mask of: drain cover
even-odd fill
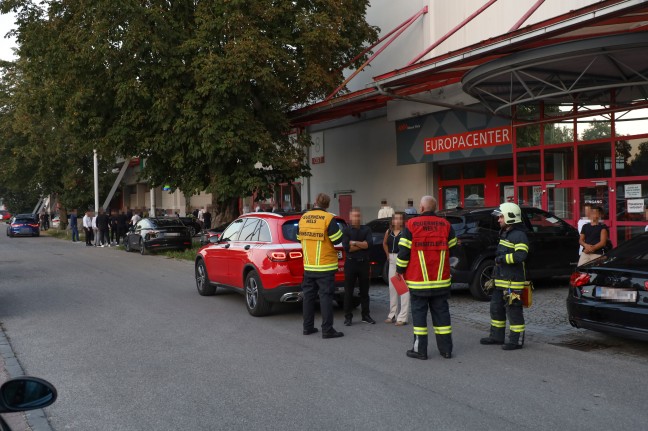
[[[614,346],[610,344],[606,344],[598,341],[592,340],[570,340],[566,341],[553,343],[548,343],[556,346],[563,347],[586,352],[594,350],[601,350],[609,348],[614,347]]]

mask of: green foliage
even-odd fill
[[[342,81],[342,70],[367,42],[375,40],[378,32],[364,21],[368,0],[305,0],[139,1],[131,0],[59,1],[0,0],[0,10],[17,12],[19,53],[14,82],[16,91],[10,99],[14,130],[33,149],[48,147],[48,159],[60,162],[62,157],[73,157],[54,178],[36,182],[42,190],[64,193],[87,173],[87,157],[95,147],[108,162],[118,156],[137,156],[147,159],[142,175],[151,186],[168,185],[190,194],[203,190],[213,192],[224,209],[233,199],[254,193],[269,194],[274,184],[309,175],[304,155],[310,140],[305,136],[291,141],[287,113],[293,108],[322,98]],[[76,164],[80,170],[69,169]]]

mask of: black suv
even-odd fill
[[[452,225],[458,239],[458,245],[455,254],[456,259],[451,259],[452,279],[453,283],[467,283],[474,298],[488,301],[489,297],[484,288],[484,284],[490,279],[494,266],[495,251],[499,241],[499,225],[497,220],[492,214],[495,207],[468,210],[444,211],[437,214],[446,218]],[[579,256],[579,235],[577,229],[550,213],[534,207],[522,207],[522,219],[528,230],[527,234],[529,241],[529,255],[526,262],[528,279],[536,280],[549,277],[570,275],[575,267]]]
[[[497,219],[491,214],[496,207],[485,208],[443,211],[436,213],[451,222],[459,241],[454,257],[451,261],[452,279],[453,283],[467,284],[473,296],[481,300],[487,300],[491,297],[484,291],[484,284],[490,277],[493,270],[495,253],[499,240],[499,227]],[[530,244],[529,256],[526,265],[529,279],[536,279],[571,275],[578,261],[579,235],[576,229],[564,221],[550,213],[533,207],[522,207],[522,218],[528,229],[527,233]],[[385,263],[386,259],[382,246],[382,242],[391,218],[375,219],[367,224],[373,231],[374,245],[371,252],[372,277],[387,280]]]

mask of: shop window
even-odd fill
[[[573,192],[572,188],[547,187],[547,197],[548,211],[563,219],[570,220],[574,218],[574,214],[573,210],[574,205]]]
[[[500,159],[502,160],[497,160],[497,173],[499,177],[513,176],[513,163],[512,159]]]
[[[472,164],[467,164],[463,166],[463,179],[469,179],[486,178],[486,163],[470,163]]]
[[[568,121],[564,122],[544,124],[544,144],[546,145],[566,143],[574,142],[574,128],[573,121]]]
[[[456,180],[461,179],[461,165],[445,165],[440,167],[440,180]]]
[[[628,111],[616,113],[615,116],[615,133],[617,137],[644,134],[648,132],[648,108],[641,109],[636,109]]]
[[[615,159],[617,176],[636,176],[648,174],[648,137],[638,139],[620,140],[615,143]]]
[[[590,205],[588,206],[594,207],[598,206],[602,208],[604,212],[603,219],[609,219],[609,193],[608,184],[588,187],[580,187],[579,192],[581,206]]]
[[[552,149],[546,149],[544,153],[544,158],[545,180],[550,181],[568,180],[573,179],[573,147],[568,148]]]
[[[606,142],[606,143],[586,145],[582,145],[578,147],[578,175],[580,179],[599,178],[611,177],[612,162],[611,155],[611,148],[610,144]]]
[[[529,152],[523,152],[517,153],[517,177],[518,181],[540,181],[541,177],[540,166],[541,166],[540,155],[540,151],[531,151]]]
[[[500,192],[499,201],[500,203],[507,202],[514,202],[514,186],[512,182],[508,183],[500,183],[499,186]]]
[[[542,190],[541,186],[537,185],[538,186],[522,186],[518,187],[518,204],[522,206],[529,206],[537,208],[542,208]]]
[[[588,141],[608,138],[611,137],[611,118],[610,114],[605,114],[601,115],[594,115],[590,117],[582,117],[577,120],[578,135],[579,141]],[[579,112],[585,112],[602,110],[610,107],[598,105],[591,105],[587,106],[580,106],[578,109]]]
[[[474,184],[470,185],[464,185],[464,208],[480,207],[484,206],[484,184]]]
[[[648,212],[646,208],[648,207],[648,181],[632,181],[628,182],[618,182],[616,187],[617,195],[616,209],[617,213],[617,221],[624,221],[643,222],[648,221]]]

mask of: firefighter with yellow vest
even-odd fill
[[[450,249],[458,243],[452,226],[446,219],[436,216],[437,200],[430,196],[424,196],[420,203],[420,215],[409,220],[403,230],[399,245],[399,252],[397,258],[397,274],[404,279],[409,289],[413,324],[414,340],[412,349],[407,351],[407,357],[427,360],[428,329],[427,318],[428,309],[430,311],[438,349],[442,357],[449,359],[452,355],[452,332],[448,301],[451,285],[450,264]]]
[[[516,203],[503,203],[492,214],[497,217],[501,228],[500,233],[500,240],[496,250],[495,263],[492,278],[493,287],[490,305],[491,323],[489,336],[481,339],[480,343],[486,345],[502,345],[502,349],[507,350],[522,349],[524,341],[525,324],[521,297],[525,282],[525,261],[529,253],[528,239],[526,234],[527,230],[522,221],[520,208]],[[505,332],[507,315],[509,322],[509,341],[505,344]]]
[[[308,335],[318,332],[314,325],[315,302],[319,291],[320,307],[322,318],[322,339],[338,338],[344,335],[333,328],[333,302],[335,274],[338,270],[338,254],[333,245],[342,242],[343,234],[333,215],[326,211],[330,203],[330,196],[320,193],[316,198],[314,209],[305,213],[299,221],[299,229],[297,237],[302,246],[304,277],[302,285],[303,303],[303,334]]]

